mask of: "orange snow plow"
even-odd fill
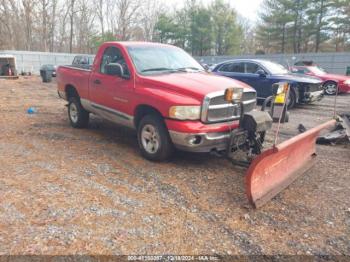
[[[316,156],[316,140],[321,130],[334,126],[337,120],[330,120],[330,121],[315,127],[307,131],[277,145],[257,156],[252,162],[246,174],[246,192],[249,200],[256,208],[260,207],[283,190],[295,180],[299,176],[303,174],[315,164]]]
[[[304,173],[312,167],[316,160],[316,140],[322,130],[335,126],[337,120],[331,120],[325,123],[315,127],[290,139],[278,144],[278,138],[281,124],[289,121],[289,115],[287,104],[290,87],[288,83],[277,83],[272,86],[273,96],[266,99],[264,103],[261,111],[257,111],[245,113],[240,123],[240,130],[236,130],[232,131],[227,156],[234,164],[242,165],[247,167],[246,178],[246,193],[249,200],[253,206],[257,208],[263,205],[291,184],[296,178]],[[277,123],[277,128],[273,145],[271,148],[264,151],[262,147],[265,138],[265,134],[272,126],[272,122]],[[267,104],[270,104],[270,112],[265,111]],[[232,95],[229,95],[225,100],[230,101]],[[240,159],[243,154],[244,160],[237,160],[237,155]]]

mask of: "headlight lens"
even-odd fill
[[[200,118],[201,107],[199,106],[172,106],[169,111],[169,117],[172,118],[182,120],[199,120]]]
[[[344,84],[349,85],[350,85],[350,79],[347,80],[346,81],[345,79]]]

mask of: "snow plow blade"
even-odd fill
[[[316,140],[321,130],[328,128],[336,124],[336,120],[331,120],[281,143],[265,151],[256,157],[252,162],[246,173],[246,191],[249,201],[257,208],[263,205],[293,182],[296,178],[304,173],[314,165],[316,158]]]

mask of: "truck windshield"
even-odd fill
[[[128,51],[136,68],[137,72],[144,75],[148,75],[164,73],[185,72],[195,72],[204,71],[203,67],[193,58],[191,56],[181,49],[172,47],[149,47],[141,46],[139,47],[128,47]]]

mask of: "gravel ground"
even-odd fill
[[[0,249],[0,254],[61,254],[168,254],[273,255],[277,254],[290,255],[350,255],[350,173],[349,169],[350,145],[318,146],[319,158],[317,165],[261,209],[255,210],[249,206],[244,191],[244,170],[234,166],[226,160],[211,156],[178,152],[170,162],[157,164],[146,161],[139,155],[135,133],[93,117],[89,129],[77,130],[70,127],[64,102],[57,97],[55,83],[42,84],[37,76],[13,81],[0,80]],[[291,122],[283,126],[281,137],[285,139],[298,133],[296,127],[300,122],[309,128],[330,118],[333,98],[328,97],[314,105],[300,106],[291,112]],[[349,112],[350,96],[339,96],[339,110]],[[25,112],[31,105],[37,109],[37,114],[30,115]],[[267,140],[272,141],[272,133]]]

